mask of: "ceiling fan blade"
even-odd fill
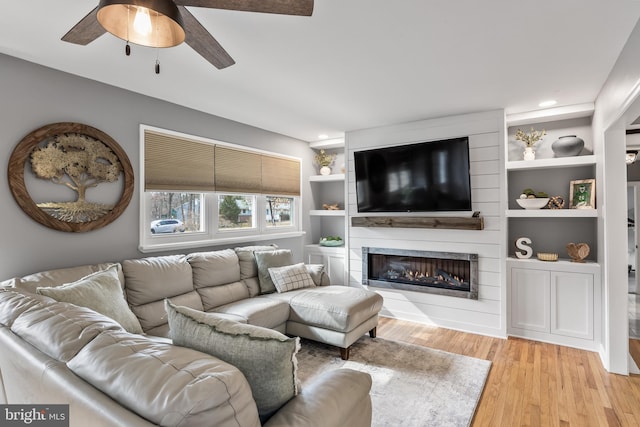
[[[210,8],[255,12],[291,15],[311,16],[313,11],[314,4],[314,0],[175,0],[176,5]]]
[[[184,27],[186,35],[185,42],[199,54],[218,69],[223,69],[236,63],[222,46],[218,42],[184,6],[178,6],[184,23]]]
[[[97,15],[98,7],[96,7],[90,12],[63,36],[61,40],[72,43],[82,45],[86,45],[93,41],[105,33],[106,31],[99,23],[96,16]]]

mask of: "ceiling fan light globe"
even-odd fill
[[[169,0],[101,0],[97,14],[97,19],[104,29],[117,37],[135,44],[150,47],[171,47],[181,44],[185,39],[185,33],[181,14],[173,1]],[[145,22],[147,17],[140,14],[147,14],[150,20]]]

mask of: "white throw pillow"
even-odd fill
[[[281,293],[293,290],[311,287],[315,287],[314,282],[303,262],[302,263],[280,267],[274,267],[267,269],[278,292]]]
[[[117,322],[128,332],[142,334],[143,330],[136,316],[130,309],[124,296],[118,273],[118,266],[115,264],[104,270],[91,274],[71,283],[56,287],[38,287],[35,293],[47,296],[56,300],[88,308],[112,319]]]

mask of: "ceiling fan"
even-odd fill
[[[217,41],[187,9],[187,6],[243,11],[305,16],[312,16],[314,0],[100,0],[99,4],[62,37],[63,41],[81,45],[87,45],[108,31],[127,42],[126,51],[129,55],[129,42],[149,47],[170,47],[185,42],[199,54],[219,70],[235,64],[234,60]]]

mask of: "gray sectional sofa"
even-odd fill
[[[349,358],[348,347],[368,332],[373,338],[383,300],[378,294],[366,290],[342,286],[329,286],[326,276],[318,266],[304,266],[313,283],[297,289],[266,293],[259,277],[264,267],[256,262],[255,253],[275,251],[274,247],[252,246],[217,251],[126,260],[120,263],[83,266],[43,272],[2,282],[0,300],[0,403],[70,403],[71,425],[81,425],[90,418],[95,426],[137,425],[224,426],[369,426],[371,421],[370,376],[346,369],[329,372],[302,386],[297,394],[267,418],[257,408],[251,386],[239,368],[201,351],[173,345],[165,304],[169,303],[219,320],[257,329],[269,328],[274,334],[308,338],[339,347],[343,358]],[[120,312],[109,317],[99,313],[112,313],[103,301],[90,301],[96,305],[62,303],[56,292],[70,287],[60,285],[91,280],[91,273],[103,275],[114,270],[119,293],[125,295],[128,316],[124,321]]]

